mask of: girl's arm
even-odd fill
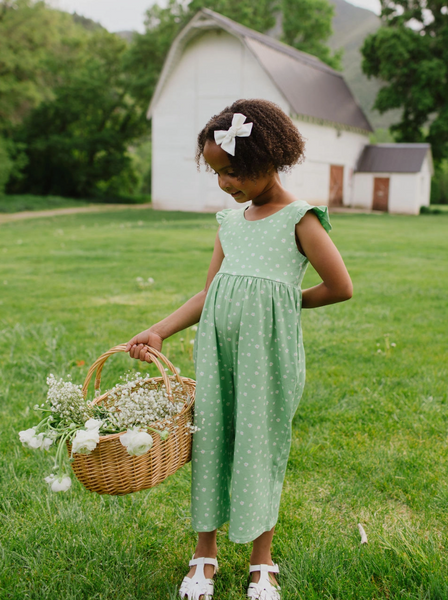
[[[316,215],[311,212],[307,212],[296,226],[296,231],[299,241],[304,253],[323,281],[319,285],[302,291],[302,308],[314,308],[347,300],[352,297],[353,289],[351,279],[339,252],[329,236],[320,223]]]
[[[146,360],[147,352],[145,345],[149,345],[161,351],[163,341],[175,333],[184,329],[198,322],[202,312],[206,295],[209,287],[216,274],[219,270],[223,260],[224,256],[219,237],[219,233],[217,233],[213,253],[206,280],[205,288],[190,299],[179,308],[163,320],[153,325],[148,329],[133,337],[126,345],[126,351],[129,351],[131,357],[144,361]]]

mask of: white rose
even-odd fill
[[[71,487],[71,478],[68,476],[64,476],[57,478],[52,474],[44,479],[49,485],[50,483],[51,490],[55,492],[66,491]]]
[[[85,425],[86,429],[90,430],[93,429],[100,429],[101,425],[102,427],[103,421],[101,420],[97,420],[92,418],[87,421],[86,421]]]
[[[48,451],[49,447],[53,444],[53,439],[47,437],[43,439],[43,440],[41,448],[47,451]]]
[[[24,446],[28,446],[30,440],[35,436],[35,432],[36,432],[35,428],[29,428],[31,429],[24,430],[19,432],[19,438],[22,443]]]
[[[95,428],[96,429],[81,430],[77,432],[73,441],[72,448],[72,452],[82,454],[88,454],[95,449],[99,441],[99,431]]]
[[[36,436],[32,437],[28,442],[27,446],[33,449],[39,449],[43,447],[44,443],[44,435],[45,434],[41,433]]]
[[[139,456],[144,454],[152,447],[153,439],[151,435],[137,427],[134,428],[126,430],[128,431],[120,437],[120,441],[127,449],[128,454],[132,456]]]

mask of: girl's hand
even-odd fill
[[[126,352],[129,352],[131,358],[138,359],[144,362],[152,363],[152,362],[146,346],[150,346],[161,352],[163,340],[161,336],[150,329],[148,329],[133,337],[126,345]]]

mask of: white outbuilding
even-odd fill
[[[298,198],[317,205],[340,206],[366,206],[367,183],[360,182],[359,188],[362,192],[358,202],[355,182],[363,173],[355,172],[364,148],[369,147],[369,134],[372,128],[341,74],[316,58],[243,26],[208,9],[201,9],[175,39],[168,54],[148,111],[148,118],[152,118],[152,201],[155,209],[212,212],[236,206],[233,198],[219,189],[215,177],[203,168],[198,172],[195,164],[196,136],[211,117],[239,98],[261,98],[275,102],[291,117],[306,140],[305,161],[290,173],[281,175],[284,186]],[[395,205],[390,201],[389,210]]]
[[[366,146],[362,153],[354,176],[353,199],[353,205],[357,207],[394,213],[419,214],[421,206],[429,206],[431,178],[434,173],[430,144],[379,144]]]

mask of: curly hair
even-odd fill
[[[214,132],[218,130],[229,130],[234,113],[243,113],[247,118],[245,123],[253,123],[251,135],[245,138],[236,137],[236,149],[235,156],[228,155],[230,163],[238,178],[242,179],[246,178],[253,179],[272,168],[278,171],[287,171],[294,165],[303,162],[305,141],[290,118],[274,103],[266,100],[256,99],[245,100],[241,99],[211,118],[198,136],[196,156],[196,162],[199,169],[206,141],[214,141]],[[207,171],[211,168],[206,164]]]

